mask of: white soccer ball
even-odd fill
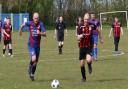
[[[59,81],[55,79],[54,79],[51,84],[51,87],[54,88],[58,88],[60,85]]]

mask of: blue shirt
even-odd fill
[[[42,32],[46,32],[45,27],[44,29],[43,23],[40,22],[40,21],[36,24],[32,21],[28,21],[30,22],[26,22],[25,25],[25,26],[29,27],[29,31],[30,33],[28,43],[29,46],[34,47],[40,47],[40,45],[41,35],[37,34],[37,30],[41,31]]]
[[[93,36],[94,35],[98,35],[98,30],[100,26],[100,22],[96,19],[92,19],[88,22],[90,22],[90,24]]]

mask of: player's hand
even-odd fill
[[[104,40],[102,39],[100,39],[100,43],[103,44],[104,42]]]
[[[37,32],[38,36],[40,33],[40,31],[38,29]]]
[[[111,35],[109,33],[109,38],[111,38]]]
[[[19,35],[22,36],[22,32],[19,32]]]
[[[9,37],[11,36],[7,34],[7,37]]]

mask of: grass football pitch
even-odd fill
[[[87,81],[88,82],[82,83],[81,80],[81,76],[79,62],[78,57],[79,51],[76,38],[75,36],[75,32],[72,28],[72,30],[68,30],[68,34],[65,38],[64,48],[63,51],[63,55],[58,55],[58,51],[57,42],[55,38],[53,37],[54,31],[52,30],[47,30],[47,36],[46,38],[42,38],[41,45],[40,59],[38,65],[35,77],[36,80],[33,82],[29,79],[27,70],[28,68],[29,60],[29,56],[27,48],[28,34],[28,32],[24,32],[22,37],[19,37],[18,32],[14,32],[13,35],[13,50],[14,56],[15,57],[11,58],[7,56],[2,58],[2,48],[3,44],[0,44],[0,50],[1,48],[0,55],[1,55],[0,60],[0,89],[52,89],[50,85],[53,79],[57,79],[60,81],[60,85],[59,89],[128,89],[128,29],[124,29],[124,36],[121,37],[120,43],[119,47],[121,51],[121,55],[116,55],[112,52],[114,51],[113,38],[109,38],[108,35],[110,28],[104,28],[103,31],[104,40],[104,44],[102,46],[99,42],[98,48],[99,46],[98,55],[98,60],[97,62],[93,62],[93,72],[90,76],[89,74],[86,65]]]

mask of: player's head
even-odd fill
[[[63,22],[63,17],[61,15],[59,18],[60,23],[61,22]]]
[[[78,21],[82,21],[82,17],[78,17]]]
[[[82,24],[82,17],[79,16],[76,21],[76,23],[80,24],[81,22]]]
[[[96,17],[94,12],[90,12],[92,13],[89,15],[91,15],[91,19],[95,19]]]
[[[118,22],[119,21],[118,17],[116,17],[114,18],[115,22]]]
[[[84,18],[84,20],[88,20],[90,18],[89,13],[85,13]]]
[[[6,23],[9,24],[11,23],[11,18],[10,17],[6,17]]]
[[[39,15],[36,11],[33,15],[33,20],[35,24],[37,24],[39,20]]]

